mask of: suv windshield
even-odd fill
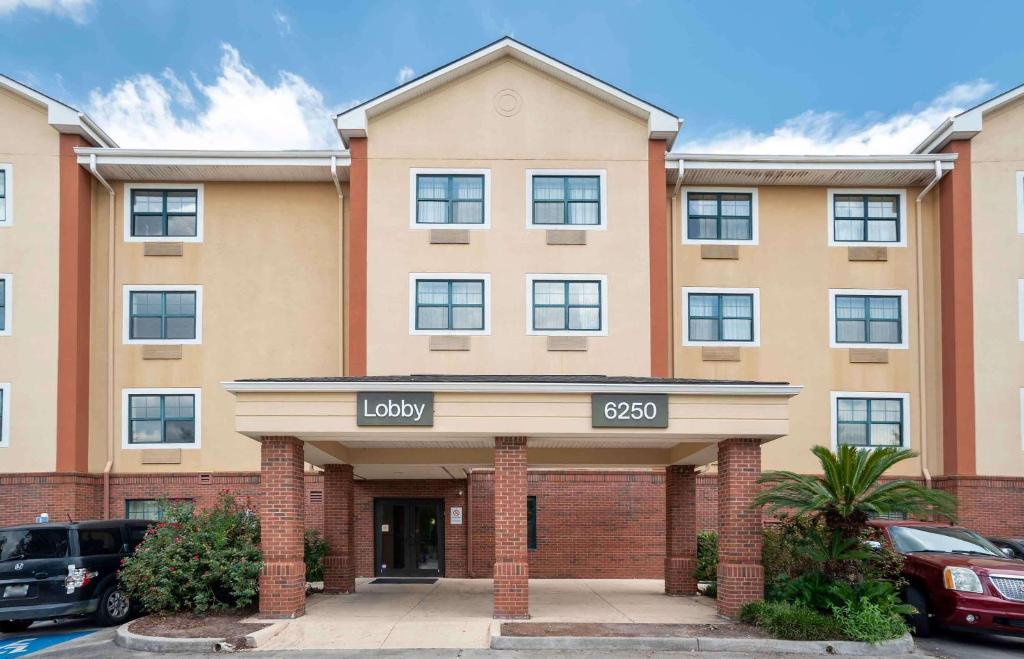
[[[927,551],[936,552],[978,554],[1004,557],[1003,553],[987,540],[973,532],[963,528],[947,527],[893,526],[889,530],[896,549],[902,553],[923,552]]]
[[[0,531],[0,562],[4,561],[49,558],[60,558],[68,555],[68,533],[66,529],[41,528],[39,529],[24,529],[4,530]]]

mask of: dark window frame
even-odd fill
[[[199,188],[136,188],[131,190],[130,201],[131,214],[130,223],[130,237],[144,239],[177,238],[187,239],[198,237],[201,210]],[[193,192],[197,209],[193,212],[168,212],[168,194],[172,192],[178,193],[187,192]],[[136,196],[140,194],[153,196],[159,194],[162,199],[162,212],[152,212],[148,211],[136,212],[135,207]],[[175,217],[193,217],[195,221],[194,231],[190,234],[172,235],[168,234],[169,219]],[[140,217],[161,217],[161,233],[156,235],[136,233],[136,220]]]
[[[196,413],[198,396],[194,393],[153,392],[149,393],[129,393],[127,399],[128,432],[127,441],[129,445],[140,446],[159,446],[164,445],[179,446],[194,446],[197,442],[170,442],[166,440],[167,430],[167,422],[172,421],[191,421],[193,425],[193,439],[197,436],[197,430],[199,422]],[[137,442],[133,440],[135,422],[144,421],[149,422],[160,421],[160,440],[156,442]],[[160,412],[159,417],[134,417],[132,403],[134,398],[148,398],[157,396],[160,400]],[[183,396],[192,398],[192,413],[191,417],[181,416],[167,416],[166,409],[166,398],[172,396]]]
[[[534,332],[542,333],[547,332],[562,332],[583,333],[602,332],[604,328],[603,321],[604,289],[602,280],[596,279],[574,280],[551,279],[532,279],[531,284],[531,327]],[[574,283],[589,284],[598,284],[598,304],[594,305],[588,304],[569,304],[569,286]],[[570,309],[594,309],[598,309],[598,328],[574,329],[569,327]],[[536,289],[538,283],[556,284],[563,283],[563,304],[537,304],[536,299],[537,293]],[[563,326],[559,328],[538,328],[536,324],[536,315],[535,310],[539,308],[560,308],[564,310],[563,317]]]
[[[537,550],[538,546],[537,539],[537,522],[536,518],[537,512],[537,497],[530,494],[527,498],[527,550],[532,551]]]
[[[901,206],[901,195],[897,193],[852,193],[834,192],[831,201],[833,218],[832,235],[834,242],[847,244],[872,243],[899,244],[903,241]],[[892,218],[870,217],[868,199],[880,197],[895,199],[896,216]],[[836,205],[843,198],[857,198],[863,205],[863,215],[858,217],[837,216]],[[884,223],[895,223],[895,240],[881,240],[869,239],[869,222]],[[839,238],[838,222],[857,221],[861,222],[861,238],[857,239]]]
[[[4,214],[2,218],[0,218],[0,226],[7,226],[10,224],[11,220],[7,213],[7,206],[10,195],[8,190],[9,180],[7,167],[0,167],[0,179],[2,179],[2,185],[0,185],[0,209],[2,209]]]
[[[754,293],[724,293],[691,291],[687,293],[687,303],[686,307],[688,331],[688,341],[699,343],[733,343],[752,344],[756,343],[757,335],[755,322],[757,313]],[[750,317],[723,316],[723,299],[731,297],[741,297],[748,298],[750,302]],[[750,339],[731,339],[723,338],[724,320],[748,320],[750,327]],[[717,297],[717,315],[693,315],[691,311],[692,307],[692,300],[694,296]],[[694,338],[693,320],[714,320],[717,324],[718,339]]]
[[[194,498],[189,497],[171,498],[166,499],[152,498],[125,498],[125,519],[146,520],[162,521],[166,512],[168,507],[175,505],[188,504],[194,506]],[[155,503],[159,505],[162,502],[166,502],[167,506],[160,506],[156,517],[151,518],[145,517],[131,517],[131,504],[138,503]]]
[[[6,331],[6,314],[8,305],[7,303],[8,279],[5,277],[0,277],[0,332]]]
[[[735,242],[752,242],[754,238],[754,194],[749,192],[731,192],[727,191],[719,192],[705,192],[694,191],[686,193],[687,226],[687,241]],[[722,199],[724,195],[746,197],[750,211],[747,215],[725,215],[722,211]],[[716,204],[716,211],[715,215],[697,214],[691,214],[689,202],[692,196],[714,196]],[[745,238],[722,237],[722,219],[731,220],[746,220],[747,234]],[[714,219],[716,223],[715,237],[706,237],[695,235],[695,227],[699,232],[700,220]]]
[[[901,295],[849,294],[835,294],[834,299],[834,316],[833,320],[836,343],[846,345],[863,345],[868,344],[884,346],[889,345],[900,345],[904,343],[903,300]],[[872,299],[895,299],[897,303],[898,319],[882,318],[873,319],[871,315],[871,303]],[[864,308],[864,317],[860,319],[840,319],[839,314],[839,299],[862,299]],[[873,341],[871,335],[871,322],[897,323],[897,341]],[[840,339],[839,322],[850,323],[858,322],[864,324],[864,341],[848,341]]]
[[[599,227],[603,225],[602,215],[604,202],[602,193],[601,174],[533,174],[530,179],[531,213],[531,226],[548,227]],[[597,182],[597,200],[570,200],[569,195],[569,179],[591,179]],[[537,200],[536,195],[536,182],[540,179],[561,179],[563,186],[562,199]],[[574,204],[580,205],[585,204],[597,206],[596,222],[582,223],[571,223],[569,208]],[[538,204],[547,205],[554,205],[558,204],[562,205],[561,222],[538,222],[536,210]]]
[[[179,342],[195,341],[198,336],[198,327],[199,303],[197,291],[193,290],[180,290],[169,289],[165,290],[129,290],[128,312],[129,316],[129,341],[162,341]],[[135,337],[135,328],[133,320],[137,318],[159,318],[161,322],[161,337]],[[192,318],[192,337],[167,339],[167,322],[168,318]],[[173,314],[167,312],[167,298],[168,294],[183,295],[191,295],[193,299],[193,314]],[[161,310],[159,314],[136,314],[134,302],[136,295],[157,295],[161,295]]]
[[[414,327],[416,331],[431,332],[474,332],[485,331],[487,326],[487,284],[486,280],[473,278],[465,279],[416,278],[414,282]],[[454,283],[479,283],[481,287],[481,303],[475,304],[453,303],[452,298],[453,287]],[[420,283],[447,283],[447,304],[429,303],[421,303],[419,297]],[[420,326],[420,315],[418,311],[422,308],[447,308],[447,323],[445,328],[426,328]],[[480,308],[481,312],[480,326],[470,328],[462,327],[453,329],[454,312],[455,308]]]
[[[836,447],[847,445],[866,449],[884,447],[904,448],[906,444],[906,399],[899,397],[888,397],[840,396],[835,399],[835,421]],[[872,420],[872,407],[873,403],[882,401],[888,402],[893,401],[898,402],[900,407],[900,418],[898,422]],[[897,426],[899,430],[899,444],[871,444],[871,430],[873,425],[884,426]],[[840,404],[844,401],[866,401],[865,421],[841,421],[840,416]],[[852,426],[864,426],[866,444],[842,444],[840,428],[845,425]]]
[[[487,216],[486,200],[487,192],[486,188],[487,180],[484,174],[446,174],[442,172],[436,173],[417,173],[415,181],[415,224],[426,226],[477,226],[486,224]],[[431,198],[420,197],[420,178],[446,178],[447,192],[445,199]],[[453,204],[464,202],[479,202],[481,210],[480,222],[455,222],[453,216]],[[429,222],[421,221],[419,206],[420,202],[446,202],[446,214],[444,222]],[[479,199],[471,198],[454,198],[454,186],[455,179],[479,179],[481,193]]]

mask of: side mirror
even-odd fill
[[[1012,548],[1006,547],[1002,547],[1001,549],[1002,553],[1008,557],[1013,558],[1015,557],[1015,553]]]
[[[873,540],[868,540],[864,542],[865,547],[874,552],[879,552],[882,548],[881,542]]]

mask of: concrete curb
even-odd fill
[[[118,646],[130,650],[158,653],[211,653],[224,650],[217,646],[226,640],[222,638],[174,638],[145,636],[133,633],[128,630],[129,622],[119,627],[113,642]]]
[[[914,651],[914,642],[910,635],[876,644],[850,641],[798,641],[740,638],[675,637],[524,637],[502,636],[499,628],[492,631],[490,648],[505,650],[622,650],[730,652],[761,654],[765,653],[864,656],[889,656],[909,654]]]
[[[247,645],[247,649],[257,648],[265,646],[268,641],[277,635],[287,627],[289,623],[285,621],[273,623],[246,636]]]

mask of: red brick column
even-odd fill
[[[495,559],[494,570],[494,618],[529,618],[528,597],[527,514],[527,446],[525,437],[496,437],[495,441],[494,506]]]
[[[695,593],[697,584],[695,577],[697,544],[696,539],[696,474],[692,465],[672,465],[666,468],[666,516],[665,593],[671,595],[691,595]]]
[[[355,557],[353,527],[353,466],[348,464],[330,464],[325,467],[324,478],[324,536],[329,548],[323,562],[324,568],[324,588],[326,593],[350,593],[355,591]]]
[[[263,437],[261,451],[261,544],[264,566],[261,572],[259,606],[261,616],[287,618],[304,615],[305,597],[305,565],[303,559],[304,503],[303,443],[295,437]]]
[[[756,439],[728,439],[718,445],[719,528],[718,549],[719,554],[717,592],[718,612],[726,616],[736,616],[743,604],[763,598],[764,577],[761,562],[762,536],[761,512],[750,507],[758,488],[756,483],[761,471],[761,456],[760,441]]]

